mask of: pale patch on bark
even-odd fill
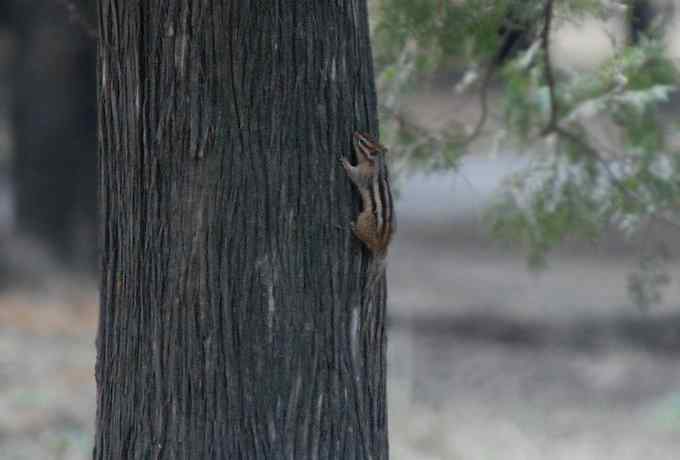
[[[353,359],[357,359],[358,352],[359,348],[359,306],[353,308],[352,313],[350,331],[350,336],[352,353]]]
[[[265,255],[256,262],[256,267],[260,275],[264,289],[266,290],[267,300],[267,326],[269,334],[269,343],[272,343],[273,339],[274,325],[274,318],[276,310],[276,303],[274,295],[274,284],[277,277],[275,271],[274,267],[270,260],[269,256]]]
[[[175,44],[175,66],[177,70],[179,76],[182,77],[185,75],[187,51],[188,45],[188,38],[186,34],[182,34],[177,40]]]
[[[268,415],[268,430],[269,440],[272,445],[275,445],[277,441],[277,432],[276,425],[274,420],[273,413],[270,411]]]
[[[329,72],[330,72],[329,76],[331,81],[335,81],[336,80],[337,72],[336,63],[336,59],[337,58],[333,57],[330,62],[330,68]]]
[[[102,88],[104,88],[107,86],[108,76],[108,62],[106,59],[102,59],[101,72],[101,78]]]

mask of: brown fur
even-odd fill
[[[388,150],[369,136],[361,133],[354,133],[353,142],[357,159],[357,165],[353,166],[345,158],[341,159],[344,168],[350,178],[357,188],[362,198],[362,210],[355,223],[350,224],[354,233],[373,253],[385,253],[394,232],[393,213],[391,195],[385,195],[384,199],[379,196],[379,191],[390,186],[384,161],[384,153]],[[376,210],[374,202],[379,206]]]

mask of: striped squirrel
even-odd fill
[[[351,224],[351,228],[355,236],[363,242],[373,255],[367,282],[367,293],[371,294],[375,285],[384,272],[385,261],[388,248],[396,228],[393,200],[385,156],[387,149],[368,134],[357,132],[353,133],[353,144],[358,163],[354,167],[346,158],[340,159],[346,172],[359,191],[362,201],[362,210],[356,221]]]

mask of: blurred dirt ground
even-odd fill
[[[0,296],[0,460],[78,460],[90,457],[95,398],[94,375],[94,334],[96,327],[96,301],[94,288],[84,291],[69,286],[70,296],[63,288],[56,292],[17,292]]]
[[[673,460],[680,448],[680,349],[679,266],[672,266],[674,281],[663,303],[644,313],[635,308],[626,294],[626,274],[634,264],[634,258],[625,253],[593,247],[556,255],[550,271],[540,274],[528,274],[523,257],[499,247],[472,232],[474,226],[441,224],[437,226],[408,221],[402,223],[390,267],[391,278],[389,386],[392,451],[394,459],[511,460]]]

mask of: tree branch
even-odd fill
[[[426,138],[430,140],[436,140],[434,136],[424,127],[407,119],[407,117],[401,112],[381,103],[379,105],[380,111],[386,113],[396,121],[399,127],[408,129],[417,136]]]
[[[519,36],[526,33],[524,26],[520,27],[518,32],[517,27],[508,26],[502,37],[500,46],[486,68],[482,81],[479,94],[479,100],[481,112],[480,116],[471,134],[463,141],[462,146],[464,147],[468,145],[478,138],[487,122],[489,110],[488,107],[488,94],[491,82],[498,68],[502,65],[504,58],[508,55],[512,48],[513,44],[507,42],[512,39],[512,35],[519,33]],[[549,0],[549,9],[550,17],[547,22],[552,22],[552,4],[553,0]],[[543,32],[546,42],[548,38],[547,34],[550,28],[550,23]],[[554,81],[551,70],[551,75],[550,79]],[[518,40],[518,34],[515,39]]]
[[[393,118],[399,126],[399,128],[408,130],[420,139],[424,140],[424,142],[418,142],[418,144],[430,143],[437,146],[442,146],[441,151],[448,140],[434,135],[424,127],[410,120],[401,112],[383,104],[379,104],[379,110]],[[451,160],[442,153],[442,157],[447,164],[451,165],[455,164]]]
[[[557,84],[554,74],[552,59],[550,52],[550,36],[554,13],[554,0],[546,0],[544,12],[544,26],[541,36],[541,44],[543,55],[545,79],[549,90],[550,117],[541,134],[543,137],[553,134],[578,146],[602,166],[612,184],[620,191],[623,196],[631,202],[644,205],[644,200],[622,182],[616,175],[598,149],[594,147],[582,137],[559,125],[559,102],[557,98]],[[680,224],[659,215],[650,217],[659,219],[680,230]]]
[[[492,79],[498,64],[497,63],[495,58],[488,66],[485,72],[480,89],[479,96],[479,101],[481,113],[479,118],[472,133],[463,140],[461,147],[466,147],[479,137],[485,125],[488,118],[488,90]]]
[[[561,127],[556,125],[550,132],[580,147],[600,164],[609,178],[610,182],[614,185],[629,202],[636,203],[644,206],[645,200],[633,191],[622,182],[620,178],[616,175],[607,162],[600,154],[597,149],[589,144],[584,138],[573,133]],[[680,231],[680,224],[668,218],[658,214],[650,214],[650,218],[663,222]]]
[[[544,12],[544,26],[541,35],[541,45],[543,54],[544,66],[544,71],[547,84],[550,94],[550,118],[542,133],[546,134],[553,131],[557,124],[558,120],[559,110],[556,89],[556,80],[554,74],[550,50],[550,36],[554,13],[554,0],[546,0]]]

